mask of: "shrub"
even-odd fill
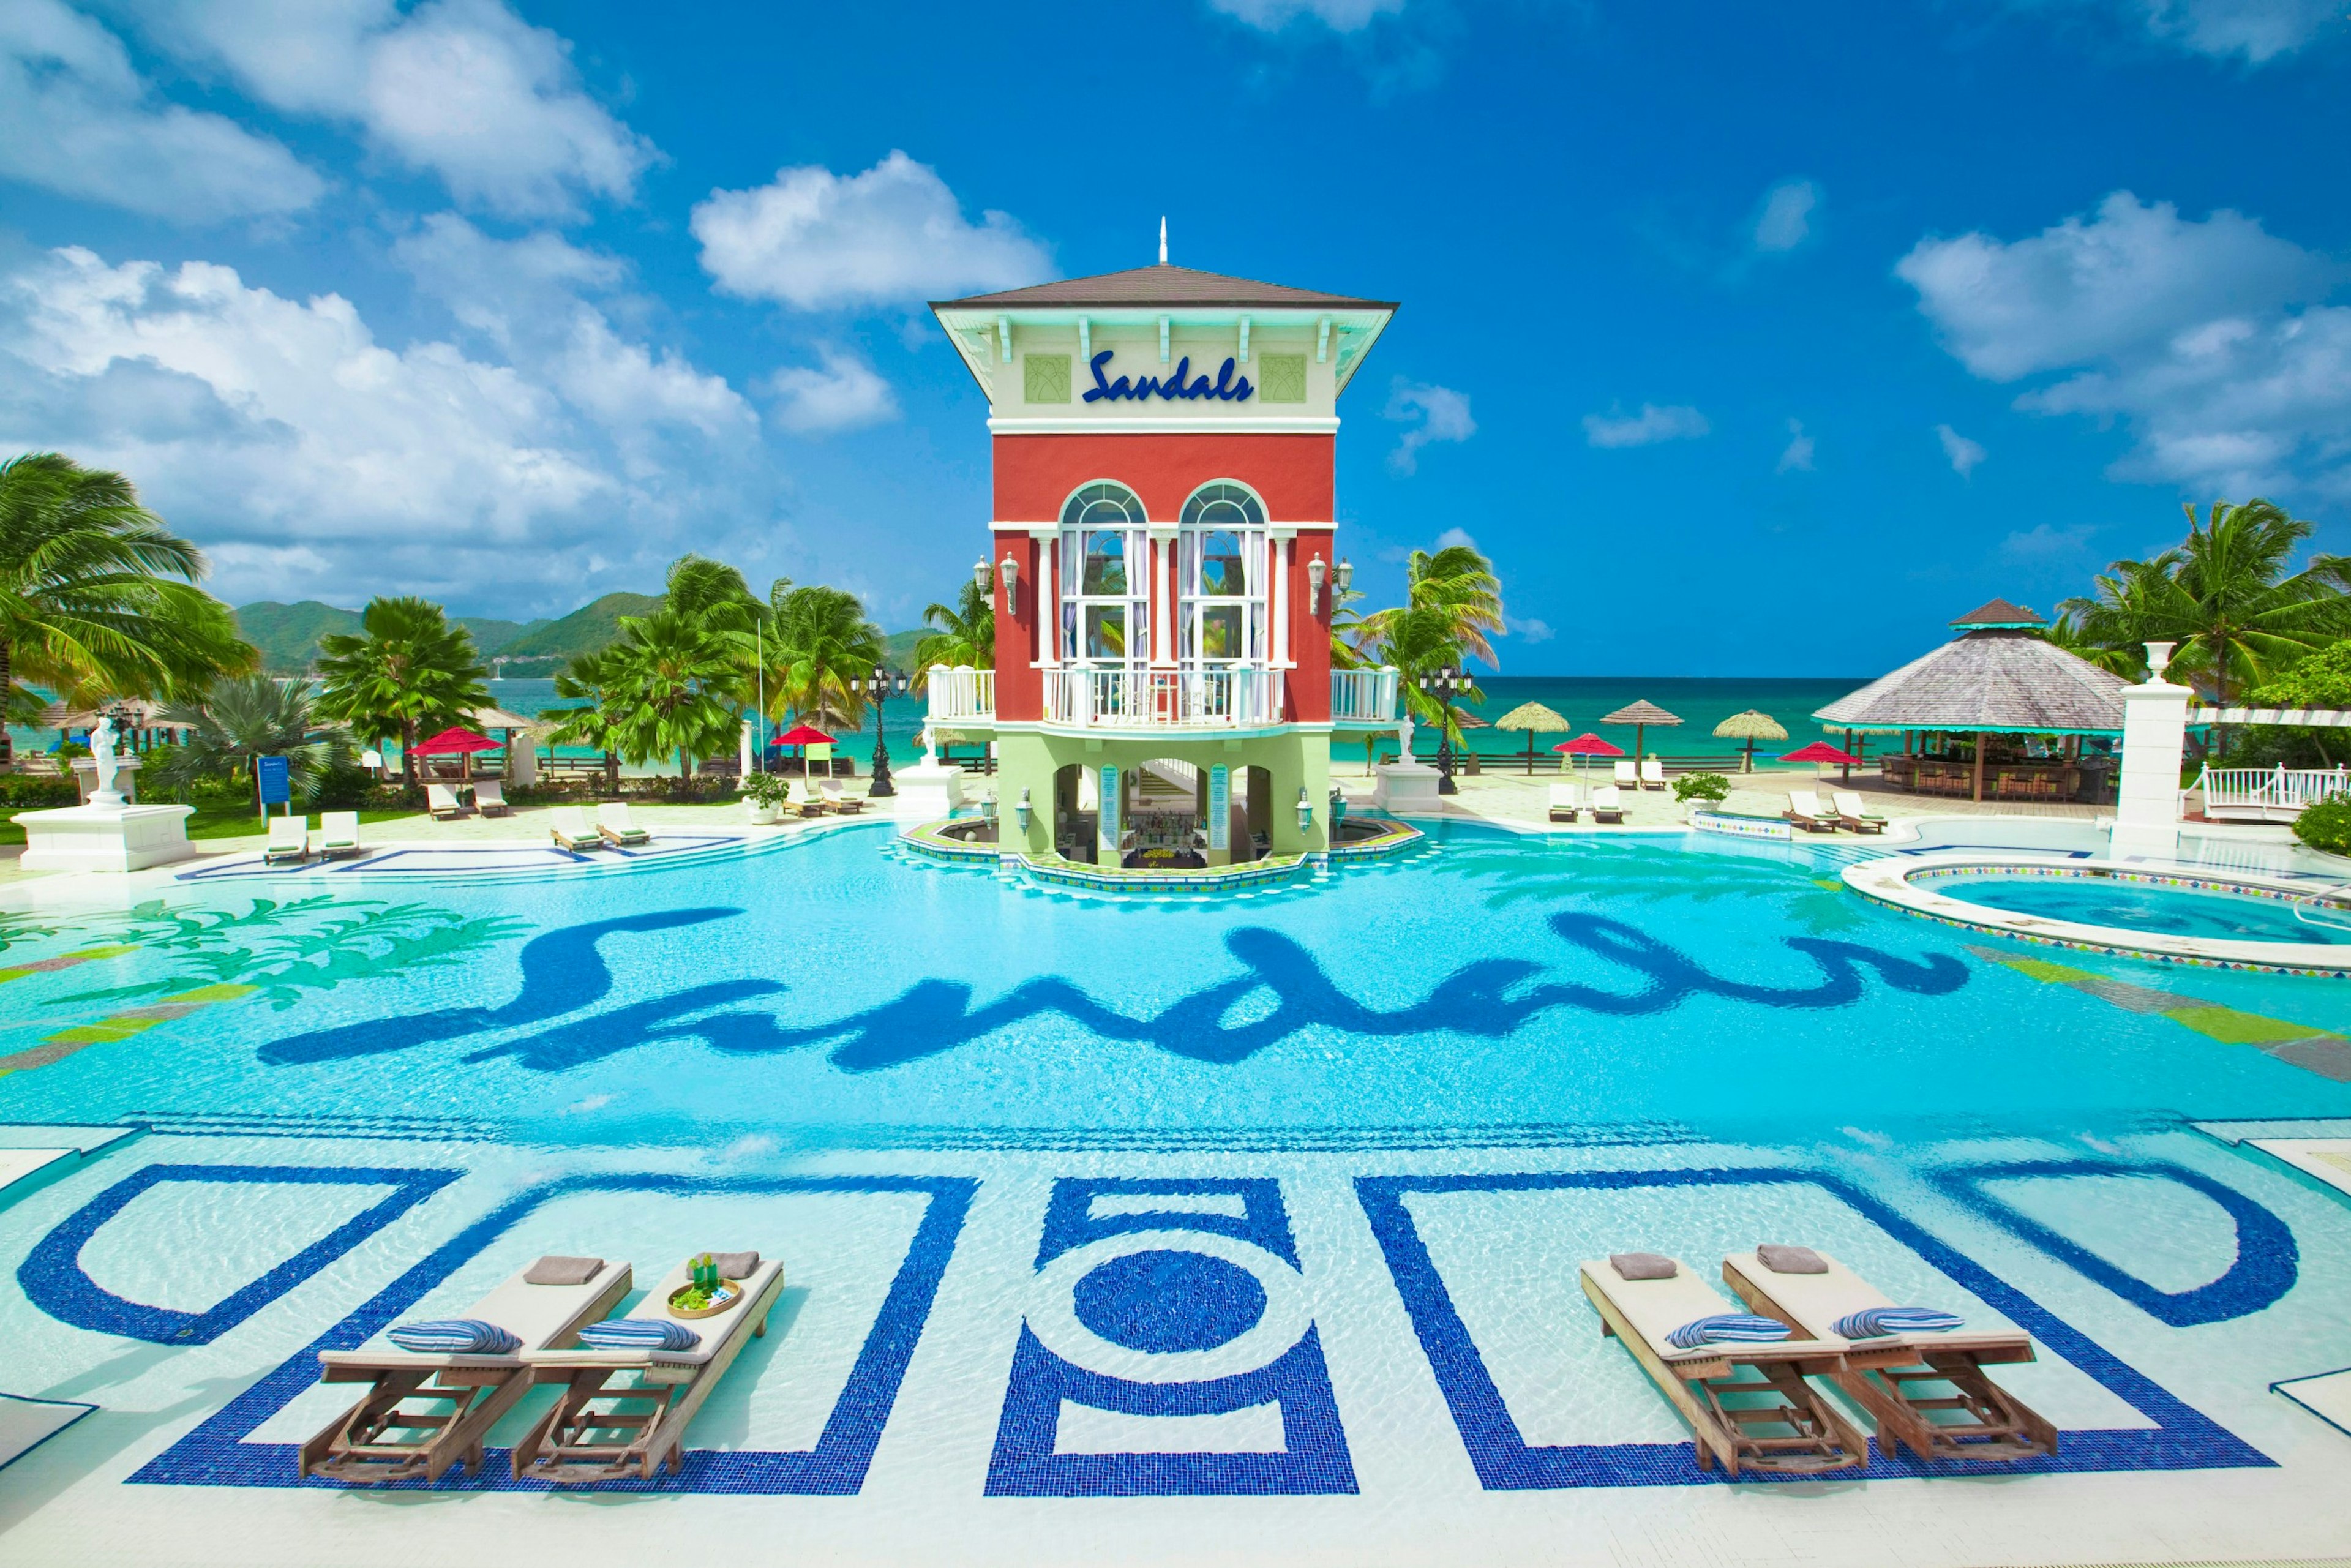
[[[753,773],[744,779],[742,793],[746,798],[762,806],[771,806],[782,803],[789,798],[790,781],[786,778],[769,773]]]
[[[2351,798],[2335,794],[2307,807],[2294,821],[2294,830],[2296,837],[2314,849],[2338,854],[2351,854]]]
[[[71,778],[50,775],[0,774],[0,806],[12,810],[72,806],[78,803],[78,790]]]
[[[1713,773],[1685,774],[1675,780],[1673,788],[1676,802],[1686,802],[1694,799],[1715,802],[1725,800],[1730,792],[1730,783],[1725,776]]]

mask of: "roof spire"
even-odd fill
[[[1158,252],[1158,264],[1162,266],[1167,265],[1167,233],[1165,217],[1164,214],[1160,221]]]

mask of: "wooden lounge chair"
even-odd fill
[[[811,796],[806,779],[795,779],[789,785],[784,809],[802,818],[823,816],[825,809],[820,800]]]
[[[458,800],[455,785],[440,782],[428,782],[426,786],[430,813],[434,820],[444,821],[459,819],[467,814],[469,810]]]
[[[1640,783],[1635,762],[1629,758],[1620,758],[1614,762],[1613,781],[1616,788],[1638,789]]]
[[[1601,1316],[1604,1333],[1615,1336],[1692,1428],[1695,1455],[1701,1471],[1719,1462],[1733,1479],[1747,1469],[1781,1473],[1819,1473],[1866,1465],[1867,1448],[1860,1434],[1805,1381],[1808,1374],[1831,1374],[1842,1366],[1845,1342],[1834,1338],[1795,1338],[1771,1343],[1709,1343],[1685,1351],[1666,1337],[1675,1329],[1731,1309],[1716,1290],[1679,1264],[1671,1278],[1627,1280],[1605,1259],[1581,1266],[1582,1286]],[[1734,1377],[1740,1367],[1751,1368],[1761,1379]]]
[[[1640,788],[1663,790],[1668,786],[1663,771],[1661,759],[1653,754],[1642,758],[1639,772]]]
[[[1834,833],[1837,825],[1834,818],[1822,810],[1815,791],[1788,791],[1789,807],[1783,814],[1790,822],[1807,832]]]
[[[512,1450],[515,1477],[570,1485],[638,1476],[650,1481],[664,1464],[682,1469],[683,1436],[696,1412],[749,1340],[766,1333],[768,1316],[784,1284],[780,1264],[767,1259],[745,1281],[742,1302],[715,1316],[687,1322],[701,1340],[688,1350],[604,1350],[583,1347],[526,1354],[534,1382],[559,1386],[557,1402]],[[680,1262],[630,1311],[628,1319],[669,1322],[668,1299],[690,1281],[688,1262]]]
[[[517,1352],[503,1355],[421,1354],[403,1350],[380,1333],[354,1350],[321,1352],[321,1382],[372,1385],[356,1405],[298,1449],[298,1474],[362,1484],[416,1479],[430,1481],[461,1460],[478,1472],[486,1432],[528,1390],[533,1377],[525,1353],[573,1343],[579,1326],[603,1318],[631,1289],[632,1270],[626,1262],[606,1262],[582,1285],[528,1284],[527,1269],[506,1281],[464,1313],[507,1329],[523,1342]],[[447,1408],[410,1409],[411,1405],[437,1405]]]
[[[308,859],[307,816],[289,816],[269,818],[264,855],[265,864],[302,863]]]
[[[1548,818],[1550,821],[1573,823],[1578,821],[1579,804],[1577,786],[1573,782],[1552,784],[1549,792]]]
[[[1593,791],[1590,806],[1595,823],[1622,823],[1624,817],[1621,792],[1616,785],[1596,787]]]
[[[2036,1358],[2029,1335],[2011,1329],[1972,1331],[1963,1328],[1927,1333],[1908,1333],[1847,1340],[1843,1368],[1829,1375],[1837,1387],[1875,1418],[1879,1450],[1889,1455],[1896,1441],[1920,1458],[2007,1463],[2056,1453],[2059,1437],[2054,1427],[1994,1383],[1982,1371],[1983,1364],[2030,1362]],[[1788,1322],[1800,1335],[1831,1331],[1838,1321],[1865,1309],[1896,1304],[1856,1274],[1823,1253],[1823,1273],[1775,1272],[1750,1251],[1725,1258],[1725,1281],[1756,1312]],[[1919,1385],[1950,1389],[1950,1393],[1926,1394]]]
[[[607,842],[619,847],[642,847],[650,841],[650,832],[633,825],[629,806],[625,801],[606,801],[599,804],[597,826],[599,833]]]
[[[821,798],[824,808],[834,814],[844,815],[860,814],[865,802],[863,798],[845,796],[841,783],[828,779],[821,786]]]
[[[550,833],[554,842],[562,849],[577,854],[602,848],[603,840],[598,831],[589,823],[584,808],[575,805],[555,807],[550,826]]]
[[[360,837],[359,813],[355,810],[322,812],[319,852],[324,859],[340,859],[360,854],[365,852]]]
[[[1855,790],[1834,790],[1831,795],[1839,822],[1849,830],[1858,832],[1883,833],[1889,820],[1881,814],[1868,810],[1863,798]]]
[[[506,816],[511,814],[511,809],[504,800],[502,779],[486,779],[476,782],[474,788],[474,808],[482,816]]]

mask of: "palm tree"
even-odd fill
[[[547,735],[550,743],[592,746],[601,752],[608,794],[617,793],[622,740],[620,729],[624,705],[625,678],[620,661],[611,656],[617,643],[605,648],[574,656],[554,678],[554,692],[559,697],[585,701],[585,706],[542,711],[538,718],[551,727]]]
[[[329,768],[349,763],[352,747],[350,734],[340,727],[320,722],[311,687],[306,681],[281,682],[255,674],[219,680],[201,700],[174,703],[159,712],[157,724],[187,731],[184,743],[167,751],[155,765],[157,780],[177,789],[206,778],[225,776],[250,783],[256,758],[270,756],[286,757],[292,792],[300,800],[311,800]]]
[[[1488,638],[1505,628],[1499,582],[1488,559],[1468,545],[1453,545],[1431,552],[1414,550],[1407,562],[1406,610],[1439,612],[1463,661],[1472,656],[1499,670],[1499,662]],[[1383,617],[1399,613],[1389,610],[1364,619],[1366,624],[1377,629]],[[1384,639],[1384,631],[1374,630],[1374,635]]]
[[[239,638],[232,612],[193,585],[207,569],[202,553],[140,504],[133,485],[120,474],[86,468],[56,453],[27,454],[0,464],[0,702],[16,707],[22,681],[39,681],[72,702],[103,695],[184,697],[200,691],[216,675],[251,670],[258,655]],[[5,729],[0,729],[0,768],[14,760]]]
[[[879,628],[867,619],[862,601],[851,592],[817,584],[789,589],[776,605],[775,647],[769,651],[778,666],[778,687],[770,691],[811,722],[852,731],[862,727],[866,695],[862,685],[886,656],[886,643]]]
[[[930,668],[935,664],[978,669],[992,669],[995,651],[995,621],[992,592],[982,590],[975,580],[963,581],[954,607],[935,601],[925,608],[923,621],[935,631],[918,641],[914,653],[916,667],[911,685],[918,692],[925,687]]]
[[[435,730],[461,722],[473,709],[488,705],[487,670],[475,653],[470,632],[448,621],[441,606],[416,597],[378,598],[365,607],[360,634],[330,634],[320,638],[317,668],[324,685],[318,704],[321,715],[345,725],[362,738],[376,743],[396,737],[401,742],[403,776],[412,788],[417,782],[415,750],[422,729]]]
[[[697,617],[665,608],[648,616],[622,618],[622,638],[604,652],[607,702],[619,698],[611,733],[621,754],[636,766],[658,757],[676,756],[683,779],[691,779],[695,760],[728,748],[739,723],[735,708],[741,691],[742,668],[734,642]]]
[[[2085,640],[2111,651],[2133,652],[2147,641],[2176,643],[2169,670],[2210,690],[2217,706],[2351,632],[2351,557],[2315,553],[2296,571],[2291,561],[2314,528],[2263,498],[2240,505],[2216,500],[2202,519],[2187,505],[2190,533],[2181,544],[2147,561],[2119,560],[2097,579],[2097,595],[2069,600],[2061,607]]]

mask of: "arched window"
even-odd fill
[[[1187,667],[1205,668],[1260,662],[1266,657],[1265,586],[1268,539],[1262,506],[1252,491],[1234,482],[1219,481],[1200,487],[1186,502],[1181,513],[1179,549],[1178,636],[1180,658]]]
[[[1148,635],[1145,512],[1139,499],[1127,487],[1109,481],[1081,486],[1063,506],[1061,539],[1062,638],[1068,658],[1087,663],[1123,664],[1146,658]]]

